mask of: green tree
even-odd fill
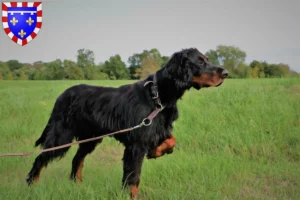
[[[8,72],[5,78],[7,80],[13,80],[14,78],[12,72]]]
[[[100,72],[104,72],[105,64],[104,62],[100,62],[97,66],[99,68]]]
[[[90,66],[94,66],[95,64],[95,59],[94,52],[88,49],[79,49],[77,52],[77,65],[82,68],[84,68]]]
[[[28,76],[29,78],[28,74],[26,74],[24,70],[21,70],[18,77],[18,80],[28,80]]]
[[[219,57],[218,52],[215,50],[210,50],[204,54],[208,57],[209,62],[215,65],[220,66]]]
[[[159,64],[156,58],[155,58],[151,56],[147,56],[142,59],[141,67],[139,68],[137,68],[136,72],[137,76],[143,79],[144,78],[145,78],[151,74],[155,73],[159,68]]]
[[[218,58],[220,62],[220,64],[224,63],[227,60],[232,60],[236,61],[236,65],[240,63],[245,61],[246,57],[246,52],[238,48],[239,47],[231,46],[219,45],[217,48]],[[235,65],[234,67],[236,67]]]
[[[90,80],[94,79],[93,78],[94,73],[95,74],[97,70],[95,66],[87,66],[83,68],[84,76],[85,74],[85,79]]]
[[[102,80],[109,79],[107,74],[102,72],[101,72],[100,68],[99,68],[95,66],[88,66],[83,69],[85,76],[86,79],[91,80]]]
[[[65,73],[65,77],[66,79],[75,80],[82,80],[86,77],[84,77],[84,73],[82,69],[83,68],[81,68],[74,62],[70,60],[64,60],[63,63]]]
[[[160,67],[163,62],[162,57],[159,51],[157,50],[159,49],[153,48],[149,50],[144,50],[143,52],[139,54],[140,59],[138,60],[140,61],[139,66],[141,66],[142,62],[145,57],[152,57],[153,60],[154,58]]]
[[[167,56],[162,56],[161,59],[160,68],[161,68],[169,61],[169,57]]]
[[[278,66],[280,73],[280,77],[288,77],[290,73],[290,69],[288,65],[286,64],[280,63]]]
[[[233,78],[237,78],[238,74],[237,76],[235,66],[237,67],[238,65],[237,61],[233,59],[227,59],[229,60],[224,60],[223,62],[223,66],[221,66],[229,71],[229,76]]]
[[[93,51],[92,51],[88,49],[79,49],[77,53],[77,65],[82,68],[82,69],[84,73],[85,79],[91,80],[94,79],[94,74],[95,74],[97,70],[95,64],[95,57]]]
[[[17,60],[10,60],[6,62],[8,63],[7,64],[11,72],[12,71],[22,68],[20,67],[22,67],[22,63],[21,63]]]
[[[290,75],[288,76],[296,78],[294,77],[300,77],[300,73],[295,72],[297,71],[290,70]]]
[[[32,76],[32,79],[35,80],[44,80],[48,79],[46,77],[46,68],[47,70],[46,64],[42,63],[44,62],[39,61],[38,62],[34,62],[33,64],[34,72]]]
[[[104,65],[104,69],[103,69],[105,73],[109,75],[110,79],[114,78],[115,77],[117,79],[129,79],[130,77],[129,70],[126,66],[126,65],[121,59],[120,55],[116,54],[118,55],[112,56],[110,57],[108,61],[106,61]]]
[[[260,71],[262,72],[259,72],[259,78],[265,78],[265,76],[264,71]]]
[[[253,69],[254,68],[260,64],[260,62],[256,60],[253,60],[250,64],[249,66]]]
[[[109,79],[112,80],[116,80],[117,79],[113,72],[111,70],[109,73]]]
[[[34,66],[32,64],[28,63],[24,63],[21,68],[14,70],[14,72],[18,80],[19,79],[23,80],[26,79],[33,80],[33,76],[34,76],[36,70]]]
[[[259,76],[259,70],[258,66],[255,66],[252,70],[252,78],[258,78]]]
[[[247,67],[246,70],[246,76],[247,78],[251,78],[252,76],[252,68],[251,67]]]
[[[46,79],[51,80],[62,80],[66,75],[66,74],[63,67],[62,66],[62,61],[58,59],[57,60],[50,62],[46,64],[46,70],[44,71],[46,74]]]
[[[240,62],[235,70],[235,73],[238,78],[245,78],[247,75],[247,69],[250,68],[246,63],[242,62],[241,63]]]
[[[269,64],[266,62],[260,62],[256,60],[255,60],[250,63],[250,67],[254,70],[254,74],[252,75],[259,77],[259,78],[270,77],[289,77],[291,72],[291,71],[288,65],[280,63],[281,64]]]
[[[140,71],[142,70],[136,70],[141,67],[143,59],[150,56],[153,61],[153,58],[160,68],[164,66],[167,62],[169,58],[170,57],[164,56],[163,57],[156,47],[149,50],[144,50],[143,52],[139,53],[135,53],[131,56],[129,57],[128,61],[129,65],[130,75],[131,79],[140,79],[139,74],[141,73],[135,73]]]
[[[44,73],[42,72],[44,71],[38,70],[36,71],[35,72],[33,76],[33,80],[46,80],[46,74]]]
[[[242,50],[237,47],[233,46],[219,45],[216,50],[210,50],[206,52],[206,56],[208,56],[210,62],[213,64],[224,67],[225,68],[229,71],[229,76],[232,77],[238,77],[237,70],[241,63],[244,63],[246,58],[246,52]]]
[[[16,80],[28,80],[28,76],[29,77],[25,68],[23,67],[19,69],[13,71],[14,76]]]
[[[136,70],[136,69],[140,67],[141,63],[141,59],[140,61],[141,57],[140,54],[134,53],[133,55],[128,58],[129,67],[130,79],[136,79],[140,78],[135,76]]]
[[[108,80],[109,78],[107,74],[99,71],[97,69],[97,72],[93,75],[92,80]]]
[[[267,67],[267,63],[265,62],[260,62],[256,60],[255,60],[251,62],[249,66],[253,69],[253,76],[255,76],[255,78],[265,78],[265,67]]]
[[[82,69],[80,67],[76,66],[70,66],[72,67],[68,68],[67,73],[67,78],[71,80],[82,80],[86,77],[84,77],[84,73]]]
[[[0,73],[2,74],[2,78],[4,79],[10,71],[10,70],[6,62],[0,62]]]
[[[74,66],[78,66],[77,63],[73,62],[75,61],[65,59],[63,62],[63,65],[64,69],[67,69]]]

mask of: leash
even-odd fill
[[[110,133],[100,136],[92,138],[81,140],[74,142],[50,148],[28,152],[16,153],[12,153],[0,154],[0,157],[19,156],[23,157],[28,156],[35,153],[41,153],[60,149],[72,146],[76,144],[79,144],[97,140],[101,139],[105,137],[130,131],[140,128],[144,126],[150,126],[152,122],[155,117],[164,109],[164,106],[162,105],[158,96],[155,74],[154,73],[153,81],[149,81],[144,84],[144,88],[148,83],[152,82],[155,85],[151,87],[152,94],[153,92],[155,96],[151,98],[156,100],[156,108],[147,118],[143,119],[141,123],[140,124],[130,128],[125,129]]]
[[[81,140],[74,142],[58,146],[50,148],[45,148],[47,149],[33,151],[29,152],[17,153],[12,153],[0,154],[0,157],[17,156],[25,157],[26,156],[36,153],[41,153],[56,150],[72,146],[76,144],[79,144],[97,140],[101,139],[105,137],[130,131],[140,128],[144,126],[148,126],[151,125],[152,121],[158,114],[163,109],[157,108],[146,118],[145,119],[144,118],[140,124],[130,128],[125,129],[107,134],[100,136],[92,138]]]

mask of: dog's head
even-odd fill
[[[205,87],[210,87],[212,86],[219,87],[228,76],[228,71],[218,66],[212,64],[207,60],[209,59],[195,48],[191,48],[189,49],[185,49],[181,51],[174,53],[167,64],[165,65],[166,71],[165,69],[165,74],[170,78],[174,80],[179,87],[186,88],[195,87],[193,88],[199,89]]]

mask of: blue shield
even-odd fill
[[[22,46],[24,46],[35,38],[41,28],[42,22],[42,11],[41,2],[2,2],[2,21],[4,29],[6,33],[13,41]]]

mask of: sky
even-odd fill
[[[12,59],[30,63],[37,61],[49,62],[58,59],[68,59],[76,61],[77,50],[81,48],[89,49],[94,52],[96,63],[103,62],[118,53],[125,63],[133,53],[139,53],[146,49],[157,48],[162,55],[170,56],[175,52],[185,48],[195,47],[203,53],[220,45],[232,45],[238,47],[247,53],[246,63],[253,60],[266,61],[270,63],[286,63],[294,70],[300,73],[300,0],[294,0],[285,1],[279,0],[180,0],[85,0],[49,0],[43,1],[43,25],[36,38],[25,46],[21,46],[11,41],[2,28],[0,32],[0,61],[6,61]]]

